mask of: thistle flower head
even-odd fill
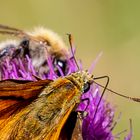
[[[98,103],[101,97],[101,93],[99,87],[95,85],[93,87],[92,85],[90,91],[82,96],[82,99],[88,99],[87,98],[89,99],[88,103],[86,100],[83,102],[81,102],[77,110],[78,111],[80,111],[85,110],[87,114],[83,119],[82,129],[82,133],[83,139],[87,140],[97,140],[95,139],[102,140],[113,140],[114,138],[111,130],[113,123],[114,113],[114,109],[106,100],[102,99],[98,107],[97,113],[95,114]]]

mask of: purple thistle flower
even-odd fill
[[[98,110],[95,118],[95,111],[97,107],[97,105],[101,97],[99,87],[94,85],[94,86],[91,87],[90,91],[82,96],[82,99],[87,98],[89,98],[89,103],[88,105],[86,101],[81,103],[80,104],[77,110],[77,111],[81,111],[85,109],[86,108],[87,115],[88,116],[84,117],[82,127],[82,135],[84,140],[113,140],[114,138],[111,130],[113,123],[114,114],[114,110],[112,106],[106,101],[103,98],[101,101],[99,107],[98,105]]]
[[[82,127],[82,135],[84,140],[113,140],[114,138],[113,133],[112,135],[112,130],[114,115],[114,108],[104,99],[102,99],[99,106],[98,105],[98,109],[95,119],[94,117],[96,108],[99,101],[101,97],[99,88],[97,85],[93,84],[90,89],[90,91],[80,97],[83,99],[88,98],[89,100],[89,104],[85,101],[80,103],[80,104],[77,109],[77,111],[82,111],[87,112],[87,115],[83,118]],[[37,76],[41,78],[42,79],[55,79],[59,77],[55,70],[57,67],[57,69],[61,76],[69,75],[70,74],[77,71],[77,67],[74,60],[72,55],[71,57],[67,56],[67,71],[65,72],[58,66],[54,66],[53,62],[53,58],[49,55],[46,61],[47,61],[47,65],[49,69],[48,71],[43,73],[39,73],[39,70],[35,69],[32,64],[32,60],[30,59],[28,55],[27,54],[25,58],[16,57],[18,58],[12,58],[8,56],[4,56],[6,57],[0,62],[0,80],[9,79],[32,80],[36,80],[35,76]],[[132,135],[125,137],[125,140],[131,140]],[[80,62],[80,69],[82,69],[82,65]]]

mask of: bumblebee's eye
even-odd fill
[[[55,59],[54,62],[54,66],[59,66],[59,67],[62,71],[64,74],[65,76],[66,70],[66,64],[67,66],[66,62],[67,64],[66,60]],[[61,76],[60,72],[57,68],[57,72],[56,70],[58,76]]]
[[[66,62],[61,60],[57,60],[57,62],[56,62],[59,67],[63,69],[65,69],[66,65]]]
[[[84,93],[88,92],[90,89],[90,85],[92,85],[88,82],[84,83]]]

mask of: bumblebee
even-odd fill
[[[66,69],[67,63],[67,59],[70,55],[67,47],[61,37],[56,33],[51,30],[40,27],[36,28],[31,32],[25,31],[15,28],[3,25],[0,24],[0,34],[5,35],[3,34],[7,35],[14,36],[18,38],[18,40],[10,40],[4,41],[0,43],[0,58],[1,60],[8,56],[9,57],[12,59],[16,57],[20,57],[22,58],[26,56],[27,55],[31,58],[32,62],[33,65],[36,70],[39,70],[40,73],[47,72],[49,68],[48,69],[47,60],[49,56],[53,59],[52,60],[54,65],[54,69],[57,64],[62,70],[65,74],[67,67]]]

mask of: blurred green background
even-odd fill
[[[77,48],[77,57],[81,59],[85,67],[88,68],[101,50],[103,54],[96,66],[94,73],[95,76],[107,75],[110,76],[110,82],[109,87],[114,90],[124,94],[130,96],[140,97],[140,7],[140,1],[136,0],[131,1],[129,0],[88,0],[84,1],[78,0],[77,1],[73,0],[61,0],[57,1],[51,0],[26,0],[22,1],[16,0],[7,0],[1,1],[0,8],[0,23],[8,25],[22,29],[31,29],[36,26],[40,25],[52,29],[61,35],[68,44],[66,33],[72,33],[74,37]],[[132,120],[133,126],[133,140],[140,140],[139,128],[140,130],[140,103],[135,103],[127,100],[115,95],[109,93],[105,96],[116,106],[116,117],[122,111],[122,116],[114,132],[115,134],[125,129],[129,129],[129,118],[133,119]],[[125,135],[127,134],[123,134],[122,137]]]

